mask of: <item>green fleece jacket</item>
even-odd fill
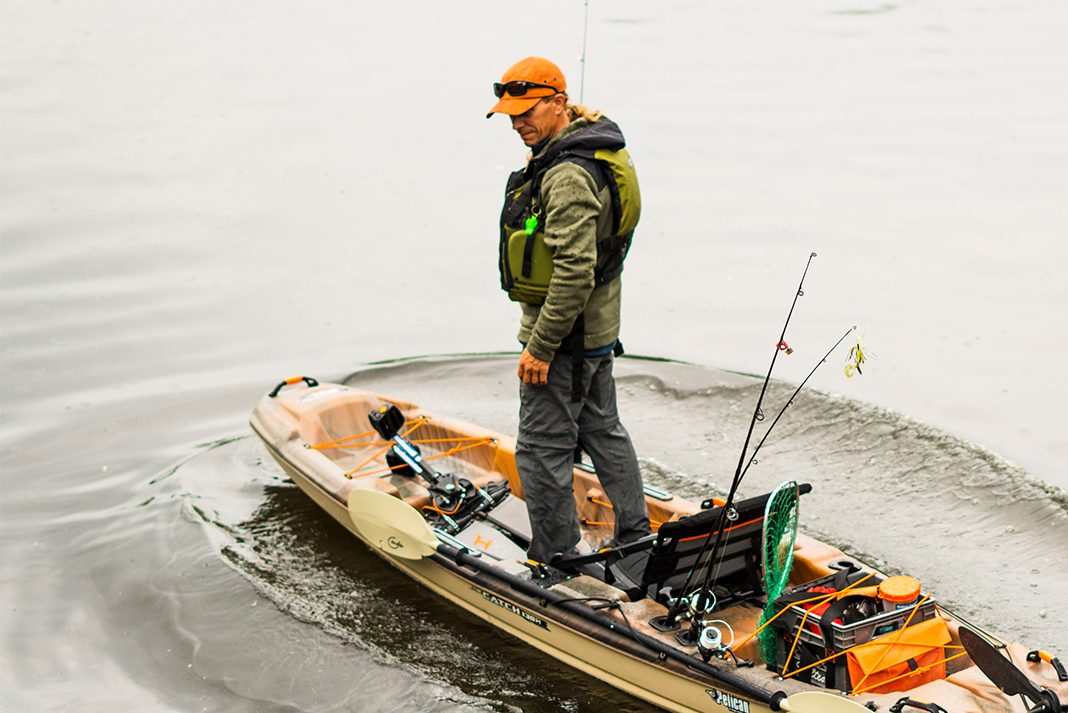
[[[564,162],[550,168],[542,180],[538,201],[543,210],[544,240],[553,258],[553,274],[544,303],[540,305],[521,303],[522,314],[518,338],[533,356],[544,361],[551,361],[556,351],[570,332],[577,316],[585,311],[585,349],[594,349],[612,344],[618,339],[620,328],[621,278],[595,288],[594,271],[598,264],[597,240],[612,236],[613,225],[611,193],[607,185],[598,190],[595,179],[584,167],[572,162]],[[554,136],[537,156],[542,156],[555,144],[585,130],[598,132],[615,131],[622,145],[623,137],[614,123],[603,117],[595,123],[585,119],[574,120]]]

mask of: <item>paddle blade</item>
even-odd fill
[[[1034,702],[1040,701],[1042,694],[1040,689],[1021,671],[992,645],[972,630],[962,626],[959,630],[960,639],[968,655],[984,674],[1002,691],[1010,696],[1023,695]]]
[[[349,495],[348,508],[354,525],[361,535],[376,547],[396,557],[417,560],[433,554],[437,550],[438,541],[429,525],[417,511],[401,499],[380,491],[361,489],[354,489]]]
[[[853,700],[840,695],[816,691],[809,691],[792,695],[780,704],[782,710],[792,713],[858,713],[862,711],[870,713],[869,709]]]

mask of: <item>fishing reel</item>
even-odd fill
[[[753,660],[741,659],[732,650],[736,637],[730,623],[722,619],[714,619],[709,616],[717,608],[718,598],[714,591],[703,592],[699,589],[688,596],[676,599],[671,602],[672,611],[678,608],[678,613],[672,617],[663,617],[659,624],[655,620],[650,623],[658,630],[667,631],[671,628],[680,628],[678,622],[690,621],[690,628],[681,628],[675,636],[682,646],[696,646],[698,655],[707,663],[712,657],[733,659],[737,667],[750,667],[754,665]]]
[[[739,658],[733,649],[736,637],[733,628],[724,620],[713,620],[706,623],[700,634],[697,644],[698,653],[707,664],[713,656],[722,659],[731,658],[734,662],[736,667],[746,668],[755,666],[753,660]],[[724,630],[729,636],[729,641],[724,641]]]
[[[451,474],[438,474],[436,480],[428,486],[431,496],[431,504],[424,508],[424,514],[431,525],[452,534],[460,532],[475,517],[483,511],[490,510],[502,501],[508,494],[509,490],[505,482],[491,484],[485,489],[479,488],[464,478],[459,478]]]

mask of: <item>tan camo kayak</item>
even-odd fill
[[[960,644],[961,622],[926,593],[914,592],[913,600],[882,611],[892,578],[847,558],[840,550],[799,533],[794,541],[788,600],[760,637],[777,636],[778,661],[763,661],[756,633],[767,601],[760,587],[759,542],[766,496],[752,500],[754,517],[745,516],[726,534],[726,569],[736,562],[735,573],[722,578],[711,628],[731,637],[709,653],[686,636],[686,621],[664,621],[679,599],[678,561],[684,548],[708,531],[709,512],[716,510],[649,488],[646,499],[657,537],[648,550],[559,568],[528,563],[523,546],[529,527],[510,437],[424,411],[415,403],[345,386],[298,378],[283,383],[255,407],[250,424],[291,479],[324,510],[397,569],[447,600],[566,664],[665,710],[743,713],[783,710],[811,712],[942,710],[952,713],[1005,713],[1028,710],[1018,697],[1008,698],[977,668]],[[588,465],[575,468],[574,500],[592,560],[611,536],[612,508]],[[1004,650],[1027,678],[1065,700],[1068,688],[1046,656],[1029,663],[1025,647],[1009,643]],[[422,466],[479,495],[448,510],[430,482],[414,475]],[[387,404],[395,405],[404,418],[393,441],[370,426],[369,415]],[[837,602],[849,602],[831,623],[817,624]],[[839,625],[840,620],[871,614],[855,624]],[[979,629],[984,640],[1000,646],[1002,641]]]

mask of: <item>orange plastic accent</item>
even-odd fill
[[[765,518],[761,516],[745,522],[739,523],[725,529],[724,532],[729,532],[761,521]],[[679,542],[685,542],[702,539],[708,537],[711,535],[718,535],[720,531],[714,531],[708,535],[702,534],[680,539]]]
[[[293,376],[295,377],[290,377],[285,380],[285,385],[293,385],[299,383],[303,380],[303,376]]]
[[[900,575],[888,578],[881,583],[878,588],[880,598],[896,604],[908,604],[914,602],[921,594],[921,585],[917,580],[909,576]]]

